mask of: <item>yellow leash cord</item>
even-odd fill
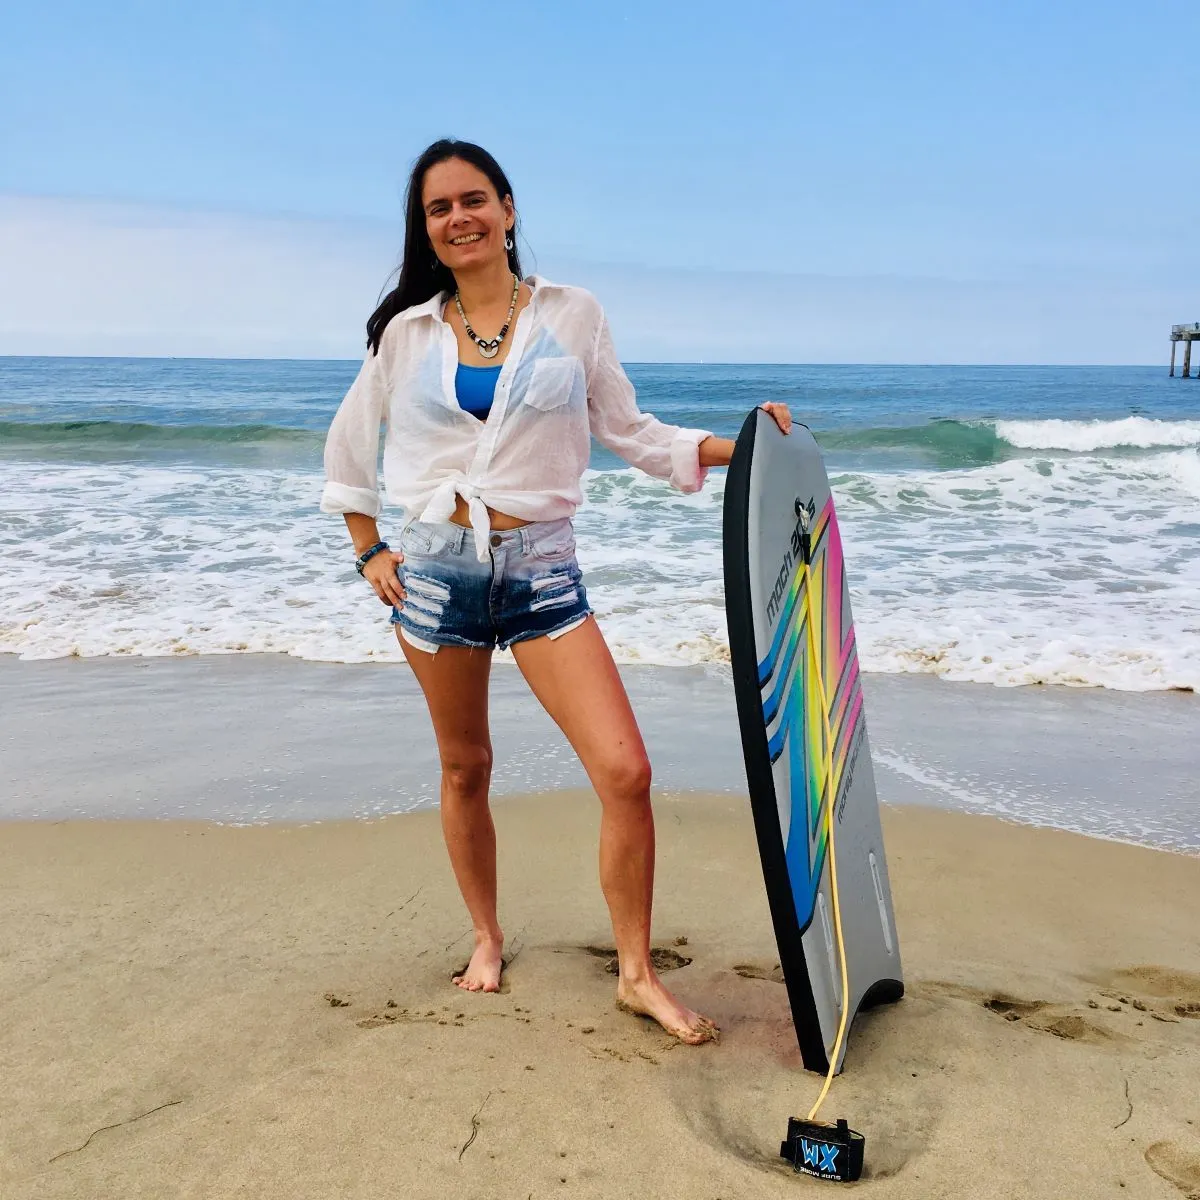
[[[833,1080],[847,1027],[849,1006],[848,975],[841,920],[836,861],[833,810],[837,798],[833,775],[833,741],[831,731],[829,704],[814,634],[812,599],[812,579],[807,553],[804,558],[805,609],[807,628],[806,651],[813,665],[821,707],[825,745],[825,776],[828,799],[826,815],[834,924],[840,967],[841,991],[842,1000],[839,1024],[824,1083],[816,1101],[808,1113],[807,1120],[813,1121],[825,1099]]]

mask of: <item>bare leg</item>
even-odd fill
[[[466,970],[454,980],[463,990],[498,992],[502,965],[503,937],[497,918],[496,839],[488,801],[492,756],[488,719],[488,685],[492,651],[462,647],[442,647],[434,656],[410,646],[397,632],[399,642],[425,695],[436,733],[442,770],[440,794],[443,833],[456,879],[472,920],[475,939],[474,950]]]
[[[649,956],[655,848],[653,815],[650,800],[651,767],[622,682],[596,621],[592,619],[557,639],[542,637],[513,644],[514,657],[536,696],[570,741],[602,802],[600,846],[600,879],[612,920],[619,961],[618,1004],[655,1019],[671,1034],[692,1045],[713,1039],[717,1031],[712,1022],[687,1008],[666,989],[654,970]]]

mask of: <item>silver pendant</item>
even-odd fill
[[[488,359],[494,358],[499,354],[500,345],[491,346],[490,348],[486,347],[482,344],[477,343],[477,349],[481,357]]]

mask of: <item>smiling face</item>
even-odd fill
[[[499,197],[494,186],[483,172],[462,159],[452,158],[433,165],[425,174],[422,190],[422,201],[428,235],[435,254],[453,272],[476,269],[496,259],[506,262],[505,238],[516,220],[511,197]]]

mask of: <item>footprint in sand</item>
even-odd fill
[[[1030,1028],[1065,1040],[1098,1042],[1111,1040],[1117,1035],[1085,1018],[1073,1005],[1054,1005],[1047,1001],[1016,997],[1006,993],[986,991],[948,982],[926,981],[919,985],[915,994],[925,993],[968,1000],[981,1005],[986,1009],[1011,1023],[1020,1023]]]
[[[767,981],[781,984],[785,982],[780,964],[776,963],[773,967],[767,967],[757,964],[744,963],[734,965],[732,969],[740,978]]]
[[[1040,1000],[1025,1000],[1001,994],[979,999],[980,1003],[990,1011],[1003,1016],[1008,1020],[1015,1021],[1029,1017],[1048,1008],[1048,1003]]]
[[[1138,994],[1158,1003],[1148,1011],[1159,1020],[1175,1018],[1200,1019],[1200,974],[1156,965],[1144,965],[1117,971],[1096,980],[1110,990],[1104,994],[1111,995],[1118,991],[1128,994]],[[1142,1002],[1135,1001],[1135,1007],[1143,1007]]]
[[[685,967],[691,963],[694,959],[680,954],[675,949],[655,947],[651,949],[651,962],[656,971],[660,974]],[[619,975],[619,964],[615,948],[589,945],[582,948],[590,956],[608,959],[605,965],[605,972],[614,975]]]
[[[1063,1006],[1055,1006],[1041,1000],[1025,1000],[1001,994],[988,997],[981,1001],[984,1007],[1011,1022],[1020,1022],[1031,1028],[1065,1040],[1080,1041],[1107,1041],[1113,1036],[1110,1032]]]
[[[461,1028],[471,1019],[465,1011],[452,1012],[445,1006],[439,1011],[431,1009],[427,1010],[410,1009],[405,1007],[398,1007],[390,1001],[385,1010],[356,1021],[356,1025],[361,1028],[376,1028],[388,1025],[431,1024]],[[487,1014],[497,1016],[508,1016],[503,1013]]]
[[[1200,1200],[1200,1149],[1186,1147],[1176,1142],[1161,1141],[1151,1145],[1145,1152],[1145,1160],[1152,1170],[1161,1177],[1172,1184],[1189,1200]]]

